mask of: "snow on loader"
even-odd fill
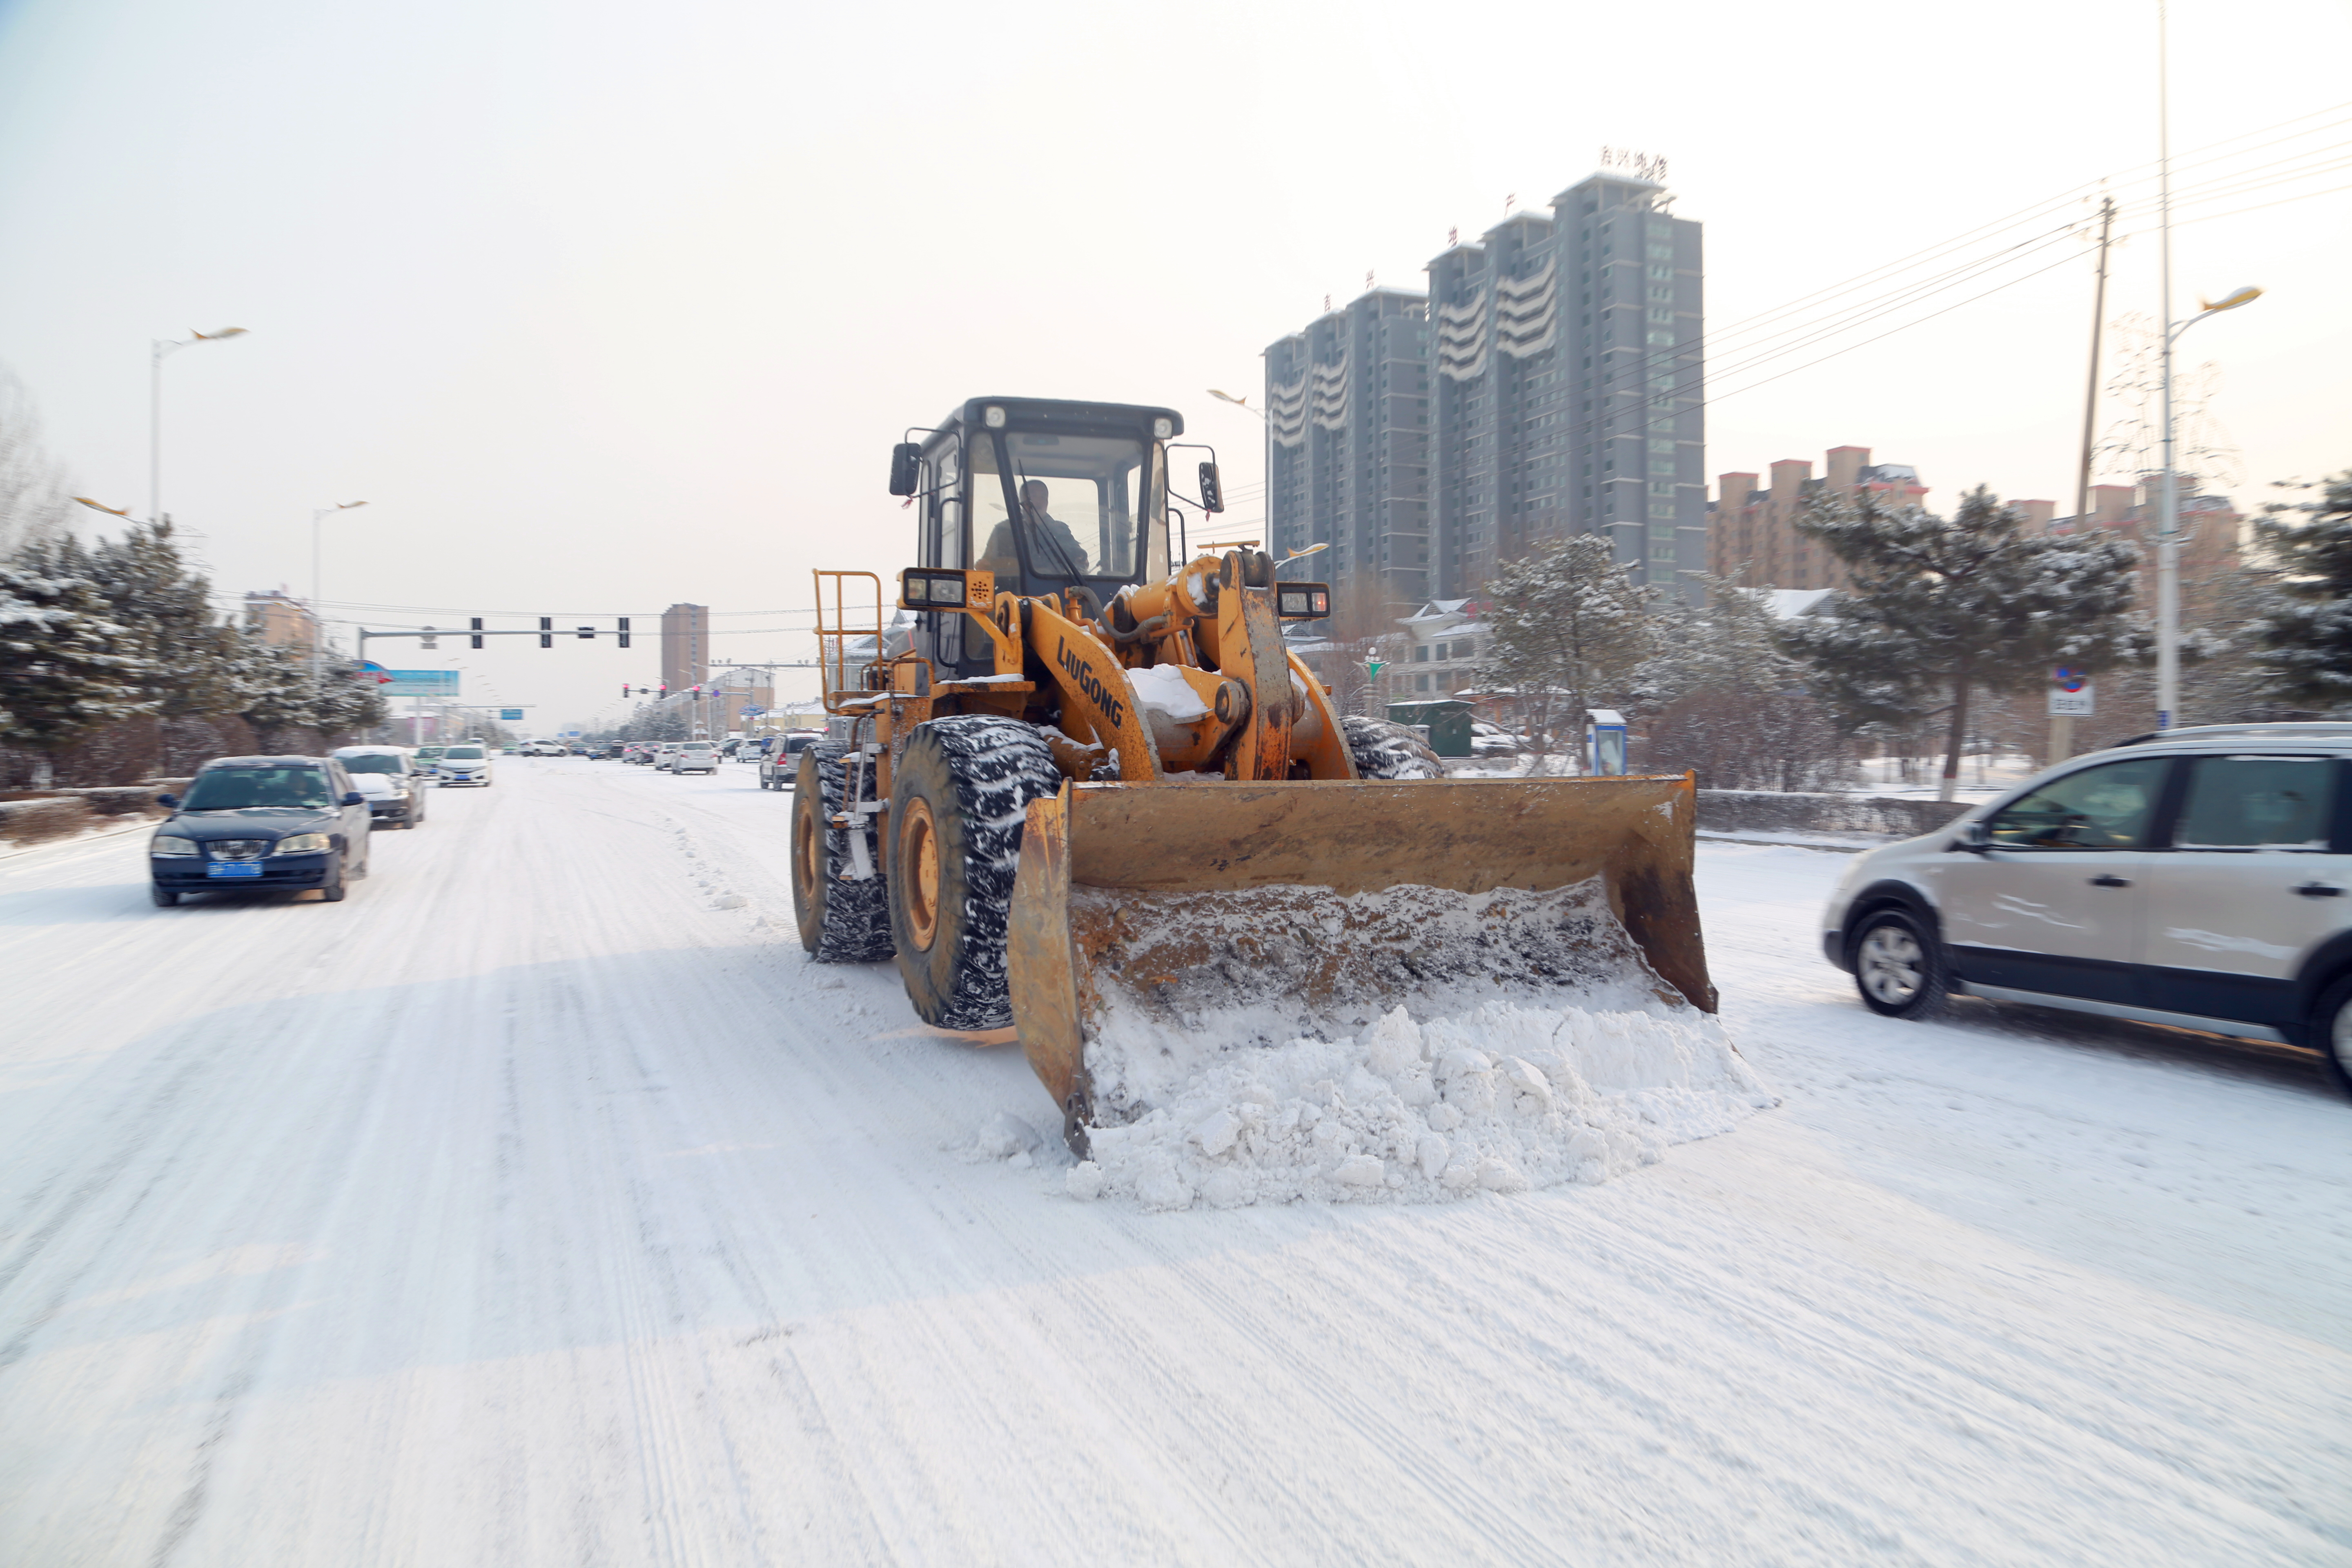
[[[972,399],[894,450],[889,490],[916,512],[919,563],[901,572],[896,615],[874,573],[815,573],[828,740],[801,755],[791,829],[794,903],[803,943],[820,963],[895,960],[918,1016],[949,1031],[1014,1028],[1080,1154],[1090,1126],[1126,1121],[1144,1110],[1125,1084],[1098,1096],[1087,1051],[1109,1029],[1155,1030],[1213,1047],[1359,1026],[1389,1009],[1627,980],[1663,997],[1714,1011],[1691,877],[1695,799],[1688,778],[1448,779],[1412,731],[1338,711],[1326,687],[1283,640],[1282,623],[1328,616],[1328,585],[1277,579],[1276,562],[1248,541],[1171,559],[1186,529],[1169,479],[1181,416],[1167,408],[1000,397]],[[1213,452],[1184,505],[1223,510]]]

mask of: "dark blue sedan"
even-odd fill
[[[369,861],[370,806],[341,763],[330,757],[258,756],[215,759],[197,772],[184,798],[158,797],[173,811],[151,841],[152,898],[158,906],[171,907],[186,892],[240,889],[287,890],[319,889],[328,902],[343,899],[346,881],[366,876]]]

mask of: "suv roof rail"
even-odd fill
[[[2230,737],[2239,735],[2321,738],[2352,738],[2352,721],[2280,721],[2191,726],[2139,734],[2114,743],[2117,748],[2158,741]]]

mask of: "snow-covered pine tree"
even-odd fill
[[[2260,548],[2279,568],[2278,599],[2258,626],[2263,648],[2257,661],[2270,677],[2275,699],[2283,702],[2335,712],[2352,707],[2352,469],[2315,485],[2322,492],[2315,500],[2269,507],[2255,525]]]
[[[132,524],[116,540],[101,540],[85,552],[78,564],[106,602],[110,618],[124,628],[134,647],[151,668],[146,689],[163,716],[171,718],[230,711],[234,705],[231,664],[237,649],[236,631],[220,621],[211,606],[209,581],[189,571],[169,521]]]
[[[1490,644],[1478,669],[1483,684],[1516,692],[1523,728],[1536,742],[1535,770],[1540,770],[1557,732],[1578,733],[1586,708],[1613,705],[1629,690],[1634,672],[1653,649],[1652,591],[1633,581],[1631,563],[1617,562],[1605,536],[1580,533],[1549,542],[1501,568],[1490,586]]]
[[[46,787],[56,752],[108,722],[153,710],[142,687],[148,666],[134,651],[123,651],[132,639],[108,616],[104,602],[89,580],[61,570],[38,549],[26,549],[0,568],[0,739],[26,746],[41,756],[36,786]]]
[[[1915,506],[1894,508],[1870,494],[1853,500],[1827,493],[1816,499],[1798,526],[1825,544],[1846,567],[1851,584],[1785,633],[1784,647],[1813,663],[1822,693],[1849,726],[1900,722],[1940,695],[1948,725],[1940,799],[1954,798],[1967,731],[1969,688],[2010,691],[2043,679],[2056,664],[2095,672],[2133,656],[2136,630],[2129,619],[2137,552],[2127,542],[2105,533],[2033,536],[2023,531],[2021,516],[1979,486],[1948,521]]]

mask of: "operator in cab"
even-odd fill
[[[1033,563],[1038,572],[1055,575],[1083,576],[1088,569],[1088,559],[1071,529],[1047,510],[1048,487],[1042,479],[1025,479],[1020,490],[1024,521],[1028,531]],[[995,573],[1003,581],[1017,581],[1021,570],[1009,519],[996,524],[976,565]]]

